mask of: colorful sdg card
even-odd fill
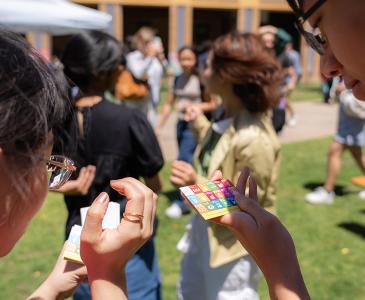
[[[184,198],[191,203],[193,207],[197,210],[202,217],[206,220],[217,217],[222,216],[232,211],[240,210],[238,206],[232,193],[232,189],[237,190],[234,186],[230,181],[226,179],[221,179],[223,180],[209,181],[203,184],[199,184],[183,187],[179,189],[183,197]]]

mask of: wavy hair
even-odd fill
[[[251,33],[244,33],[232,32],[218,38],[213,45],[212,50],[212,67],[214,71],[225,80],[233,84],[233,93],[240,98],[245,108],[252,113],[257,113],[264,112],[276,105],[280,97],[280,85],[282,78],[282,74],[281,69],[275,58],[268,52],[259,36]]]

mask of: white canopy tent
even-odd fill
[[[53,35],[62,35],[75,33],[87,29],[105,29],[110,26],[112,19],[110,15],[90,8],[75,4],[65,0],[0,0],[0,25],[4,25],[14,31],[25,33],[31,31],[42,32],[46,32]]]

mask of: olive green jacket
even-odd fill
[[[269,117],[263,114],[254,116],[244,109],[233,121],[229,128],[225,131],[213,151],[208,171],[208,178],[210,178],[215,170],[221,170],[224,177],[236,184],[239,176],[244,166],[248,166],[251,171],[251,175],[256,179],[258,187],[258,196],[260,205],[275,213],[276,190],[276,183],[279,175],[280,155],[280,145],[275,132],[271,124]],[[218,267],[235,260],[243,256],[249,254],[247,252],[229,230],[220,225],[210,223],[208,229],[210,252],[210,263],[211,267]],[[211,124],[202,114],[193,123],[193,130],[198,140],[200,148],[207,142],[212,131]],[[202,183],[208,180],[200,176],[197,183]]]

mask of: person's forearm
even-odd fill
[[[89,279],[90,288],[92,297],[93,300],[97,300],[102,299],[100,300],[108,299],[112,300],[116,299],[121,300],[127,300],[128,298],[126,283],[124,271],[119,273],[110,275],[94,275],[90,274]]]
[[[200,106],[203,112],[209,112],[213,111],[216,107],[216,106],[215,102],[211,101],[209,102],[204,102],[200,103]]]
[[[296,254],[294,243],[291,240],[291,243],[286,244],[284,249],[274,248],[266,255],[255,253],[250,253],[263,273],[268,285],[271,299],[280,300],[295,300],[297,299],[306,300],[310,299],[304,280],[302,276],[298,260]],[[243,246],[245,244],[243,239],[239,230],[232,228],[235,235]],[[275,236],[274,232],[272,236]],[[271,243],[275,246],[275,243]]]
[[[37,290],[33,292],[31,296],[26,299],[29,300],[44,300],[56,300],[65,299],[59,295],[57,291],[48,283],[47,278],[37,289]]]
[[[161,129],[165,124],[170,114],[171,110],[171,105],[167,103],[168,104],[165,104],[161,113],[159,122],[157,128],[159,128]]]
[[[310,297],[304,282],[300,269],[298,262],[295,258],[291,259],[288,258],[287,263],[276,269],[268,272],[264,272],[265,277],[268,285],[271,299],[287,300],[306,299],[304,300],[310,299]]]

